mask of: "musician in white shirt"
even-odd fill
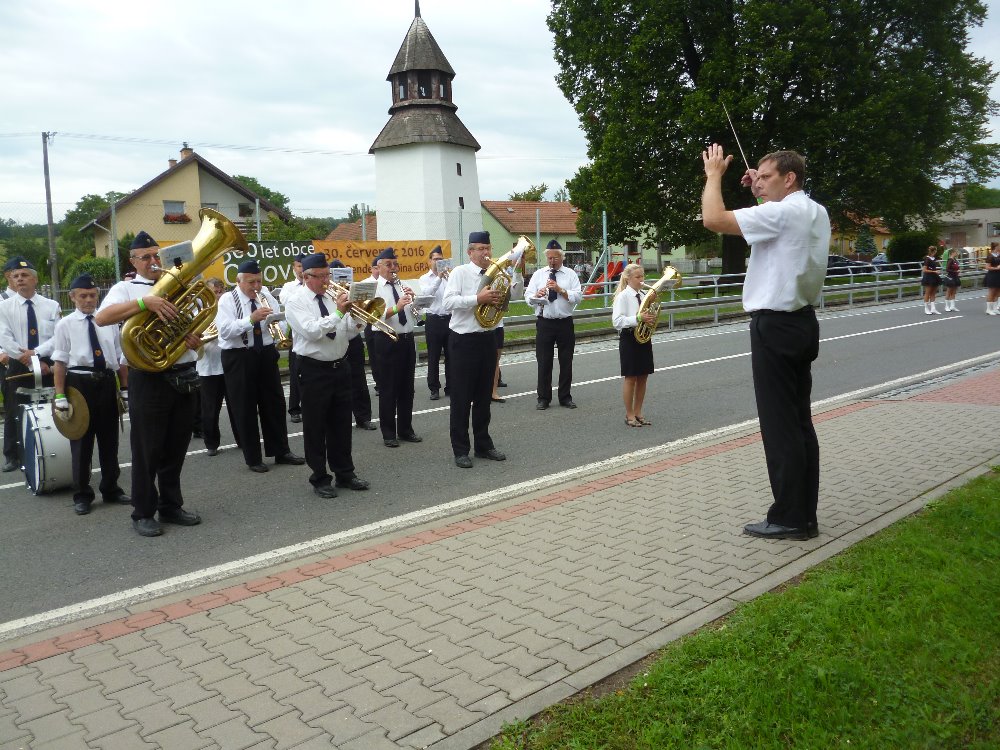
[[[654,371],[651,340],[641,344],[635,337],[635,328],[639,325],[640,319],[650,325],[656,324],[654,314],[648,311],[640,317],[639,312],[645,294],[641,288],[644,277],[643,267],[632,262],[623,270],[613,301],[612,322],[619,334],[619,353],[621,374],[623,378],[623,398],[626,412],[625,422],[628,427],[638,427],[652,424],[642,414],[648,376]]]
[[[205,343],[199,353],[196,368],[200,379],[201,425],[205,445],[209,456],[218,455],[221,439],[219,421],[222,404],[225,401],[234,440],[239,447],[240,443],[234,412],[226,392],[225,379],[219,342],[217,337]],[[206,284],[219,300],[226,289],[220,278],[211,277],[204,280]]]
[[[478,457],[498,461],[506,460],[506,455],[496,449],[489,432],[492,387],[495,374],[497,345],[493,330],[483,328],[475,318],[475,308],[481,304],[499,305],[503,303],[502,293],[487,286],[480,289],[481,278],[492,261],[489,232],[480,231],[470,233],[468,249],[469,261],[450,272],[444,296],[444,306],[451,314],[451,350],[454,377],[450,407],[450,435],[456,466],[470,469],[474,464],[469,456],[470,446]],[[473,440],[470,445],[469,432],[470,413],[472,422]]]
[[[298,389],[297,366],[296,356],[293,349],[288,351],[289,392],[288,407],[287,411],[291,422],[299,424],[302,420],[301,416],[300,395]],[[280,290],[280,303],[284,309],[293,295],[303,289],[302,272],[302,259],[309,255],[308,251],[300,250],[293,260],[292,266],[293,278],[285,283]]]
[[[425,323],[425,338],[427,346],[427,384],[430,391],[430,400],[439,400],[441,386],[440,375],[440,356],[444,355],[444,394],[449,395],[450,370],[449,339],[451,314],[444,306],[444,294],[449,273],[446,269],[440,272],[437,269],[438,262],[444,259],[440,244],[429,253],[430,270],[419,278],[421,294],[434,297],[432,303],[426,308]]]
[[[350,305],[347,293],[340,293],[335,302],[325,294],[330,276],[325,254],[316,253],[302,260],[305,289],[291,299],[286,309],[286,318],[293,332],[293,349],[299,357],[299,380],[303,411],[303,431],[306,461],[312,472],[309,480],[316,495],[325,498],[338,497],[334,485],[355,490],[368,490],[369,483],[357,477],[351,454],[352,433],[351,424],[352,415],[350,366],[346,356],[349,340],[359,334],[354,320],[349,313]]]

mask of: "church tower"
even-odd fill
[[[476,154],[481,147],[456,114],[457,107],[452,100],[452,83],[455,73],[420,14],[419,0],[415,1],[414,18],[387,76],[392,92],[392,105],[389,109],[390,118],[370,148],[376,163],[376,201],[379,240],[408,239],[452,240],[452,255],[456,262],[464,260],[467,234],[483,229]]]

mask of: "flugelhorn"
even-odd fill
[[[205,268],[229,250],[249,251],[247,241],[238,228],[224,215],[212,209],[202,208],[199,213],[203,224],[191,244],[193,259],[178,269],[162,269],[160,278],[150,290],[150,294],[166,299],[176,307],[178,314],[173,320],[163,321],[149,309],[135,314],[124,323],[121,332],[122,348],[130,365],[147,372],[161,372],[174,365],[187,350],[186,337],[190,333],[199,337],[213,323],[216,313],[217,299],[213,290],[202,280],[195,281]]]
[[[663,270],[662,276],[651,285],[642,285],[649,291],[640,306],[637,316],[637,324],[634,330],[634,336],[637,342],[643,344],[649,342],[655,332],[661,306],[659,295],[664,288],[673,288],[681,285],[682,281],[681,275],[673,266],[666,266]],[[641,318],[646,312],[654,314],[654,323],[648,324]]]
[[[366,325],[370,325],[386,335],[393,341],[397,341],[398,337],[393,328],[382,320],[385,310],[385,301],[377,297],[366,301],[357,301],[350,303],[350,313],[355,320],[362,322]],[[335,303],[340,294],[350,294],[349,288],[334,282],[329,282],[324,294]]]
[[[479,291],[487,287],[504,295],[498,304],[485,303],[478,305],[475,309],[474,315],[480,326],[487,330],[495,328],[502,319],[509,306],[510,296],[511,280],[507,273],[509,267],[515,264],[522,254],[533,252],[535,248],[533,243],[525,236],[521,234],[516,245],[499,259],[491,261],[480,282]]]
[[[277,350],[282,351],[286,351],[292,348],[292,341],[290,337],[286,335],[280,324],[278,314],[269,316],[268,329]],[[260,291],[256,293],[258,307],[271,307]]]

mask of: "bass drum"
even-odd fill
[[[70,441],[58,431],[55,425],[50,404],[45,402],[22,405],[22,418],[21,422],[24,469],[27,486],[35,496],[72,486],[72,459]]]

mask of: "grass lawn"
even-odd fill
[[[732,615],[667,647],[629,686],[598,698],[583,697],[551,709],[533,722],[510,726],[493,744],[493,750],[723,748],[1000,748],[1000,475],[995,472],[950,493],[916,516],[908,518],[808,572],[798,583],[740,606]]]

